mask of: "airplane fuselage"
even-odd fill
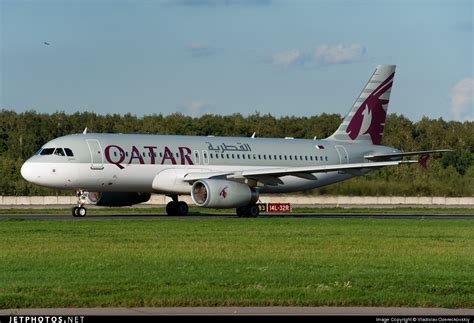
[[[351,144],[326,140],[253,138],[245,137],[212,137],[117,134],[90,134],[71,135],[57,138],[49,142],[25,163],[22,169],[22,175],[30,181],[43,186],[59,189],[117,192],[141,192],[190,194],[191,186],[188,182],[178,180],[188,173],[230,172],[234,171],[289,167],[329,165],[368,162],[364,157],[369,154],[400,152],[396,149],[377,145]],[[292,192],[319,187],[341,181],[363,173],[333,171],[315,174],[311,177],[294,175],[280,177],[281,182],[276,185],[270,181],[258,184],[259,193]],[[55,151],[62,147],[62,153]]]

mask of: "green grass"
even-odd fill
[[[393,306],[474,308],[474,222],[470,220],[416,220],[273,218],[246,219],[228,218],[202,218],[182,219],[159,218],[147,220],[106,219],[82,221],[24,220],[18,219],[0,220],[0,308],[49,307],[186,306],[266,306],[270,305],[333,306]]]
[[[312,213],[316,214],[329,213],[339,214],[344,213],[369,214],[459,214],[474,214],[474,208],[430,208],[416,207],[378,208],[353,208],[331,207],[320,208],[302,207],[294,207],[292,213]],[[114,207],[88,207],[88,214],[166,214],[165,207],[122,207],[118,208]],[[71,214],[71,208],[61,208],[57,209],[49,208],[6,208],[0,210],[0,214]],[[221,214],[223,213],[232,214],[236,213],[234,209],[209,209],[190,206],[189,210],[190,214]],[[279,215],[275,213],[273,215]]]

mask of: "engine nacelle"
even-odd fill
[[[123,206],[129,206],[141,203],[146,202],[150,199],[151,195],[150,193],[130,192],[88,192],[85,197],[90,204],[101,206],[114,206],[118,207]]]
[[[232,181],[217,179],[208,179],[204,180],[199,180],[194,183],[191,190],[191,196],[194,203],[199,207],[222,208],[235,208],[254,203],[258,200],[258,191],[249,187],[248,185]]]

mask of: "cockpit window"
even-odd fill
[[[55,155],[61,156],[65,156],[65,154],[62,148],[56,148],[54,152]]]
[[[71,149],[67,148],[64,148],[64,150],[67,156],[71,157],[75,156],[74,155]]]
[[[45,148],[41,150],[40,155],[49,155],[53,154],[53,153],[55,149],[53,148]]]

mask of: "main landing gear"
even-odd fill
[[[255,204],[251,204],[249,205],[237,208],[236,211],[238,217],[257,217],[259,214],[259,209],[257,205]]]
[[[183,201],[178,201],[178,196],[176,195],[171,195],[172,201],[169,202],[166,207],[166,213],[170,216],[184,216],[188,215],[189,208],[187,203]]]
[[[75,217],[85,217],[87,213],[87,211],[85,207],[84,206],[83,191],[78,191],[77,190],[76,195],[78,199],[78,206],[73,207],[72,210],[72,215]]]

